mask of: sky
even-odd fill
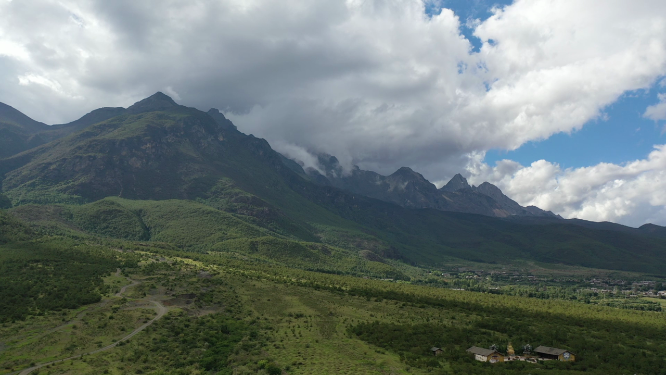
[[[102,106],[127,106],[160,90],[180,103],[204,110],[214,107],[224,112],[243,132],[266,138],[276,150],[316,168],[314,154],[324,152],[337,156],[347,168],[355,165],[387,175],[406,165],[440,186],[456,173],[462,173],[473,184],[490,181],[521,205],[535,205],[568,218],[618,222],[636,227],[648,222],[666,225],[666,103],[666,3],[662,0],[518,0],[514,1],[464,0],[143,0],[0,0],[0,100],[37,120],[52,124],[68,122]]]

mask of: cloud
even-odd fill
[[[479,158],[468,165],[467,171],[470,175],[470,183],[478,184],[486,180],[495,184],[509,196],[522,205],[533,205],[556,212],[567,218],[578,218],[596,221],[611,221],[636,226],[649,222],[666,225],[666,197],[663,193],[666,188],[666,145],[657,145],[646,159],[629,162],[622,165],[603,163],[590,167],[561,169],[559,165],[542,160],[536,161],[529,166],[523,166],[511,160],[502,160],[492,167],[484,163]]]
[[[529,141],[544,139],[556,133],[574,131],[593,118],[599,118],[604,108],[628,91],[648,88],[666,74],[666,2],[661,0],[625,1],[567,0],[515,1],[512,5],[495,9],[492,18],[478,21],[461,20],[448,8],[429,18],[422,0],[286,0],[278,2],[267,0],[25,0],[0,2],[0,100],[43,122],[54,123],[70,121],[100,106],[126,106],[161,89],[183,99],[181,103],[202,109],[221,108],[242,131],[264,137],[280,151],[298,153],[309,163],[303,151],[321,151],[336,155],[343,162],[389,174],[401,166],[410,166],[433,180],[442,179],[490,149],[514,149]],[[477,53],[460,33],[461,23],[474,28],[474,34],[484,43]],[[546,173],[557,166],[536,165],[533,172]],[[658,105],[645,116],[662,116]]]
[[[666,120],[666,94],[658,94],[659,103],[648,107],[645,112],[643,116],[652,120],[657,121],[662,120]]]

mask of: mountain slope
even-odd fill
[[[40,137],[38,133],[48,129],[47,125],[32,119],[10,106],[0,103],[0,159],[10,156],[45,143],[45,140]]]
[[[197,189],[198,180],[215,173],[210,166],[224,151],[217,140],[223,136],[210,116],[182,107],[174,107],[172,111],[142,113],[122,115],[87,128],[71,136],[54,141],[47,147],[40,147],[20,156],[22,166],[6,175],[3,186],[10,196],[15,196],[17,188],[27,184],[33,187],[31,191],[43,193],[47,198],[53,194],[72,199],[96,200],[108,196],[161,199],[172,198],[188,198],[190,189]],[[9,158],[8,164],[18,160]]]
[[[494,201],[498,203],[502,210],[510,215],[525,216],[547,217],[560,219],[560,217],[549,211],[545,211],[535,206],[531,206],[523,207],[502,193],[500,189],[494,185],[487,182],[485,182],[477,187],[471,186],[472,190],[478,193],[491,197]]]
[[[62,138],[68,135],[81,130],[89,126],[109,119],[125,113],[127,109],[120,107],[107,107],[94,110],[79,119],[66,124],[52,125],[46,130],[39,133],[39,136],[47,142]]]
[[[641,270],[658,274],[666,274],[666,261],[661,259],[666,253],[666,242],[660,239],[613,231],[589,229],[578,225],[552,223],[540,226],[520,224],[507,220],[480,215],[442,211],[433,209],[407,209],[391,204],[359,196],[353,196],[332,187],[324,187],[325,193],[303,192],[312,200],[345,218],[360,223],[371,229],[369,233],[385,240],[414,262],[421,264],[440,264],[447,261],[446,257],[451,257],[486,263],[509,263],[521,259],[599,268],[637,271]]]
[[[204,112],[178,105],[160,93],[130,107],[125,114],[86,128],[79,132],[0,162],[0,169],[6,172],[2,187],[16,205],[26,204],[75,203],[91,202],[111,195],[133,199],[201,199],[211,205],[245,216],[254,223],[278,232],[294,234],[303,240],[314,241],[313,228],[307,222],[350,229],[355,226],[304,199],[287,187],[278,171],[285,168],[279,157],[264,140],[242,134],[219,113],[216,120]]]
[[[0,103],[0,123],[14,126],[22,130],[28,134],[34,134],[48,129],[48,125],[34,120],[12,107],[3,103]]]
[[[113,196],[135,200],[195,200],[228,213],[249,225],[270,231],[269,236],[327,244],[356,251],[370,251],[380,255],[423,264],[440,265],[457,258],[476,261],[505,263],[520,260],[529,260],[666,274],[666,241],[627,233],[599,230],[564,224],[549,224],[538,227],[492,217],[423,208],[438,190],[418,173],[404,168],[387,177],[359,170],[359,187],[371,188],[370,181],[391,196],[396,196],[414,208],[408,208],[327,185],[316,184],[295,171],[265,140],[240,133],[218,110],[207,113],[178,105],[163,94],[157,94],[134,105],[122,114],[62,138],[0,162],[0,169],[5,172],[1,188],[16,206],[32,203],[85,203]],[[449,200],[457,202],[487,200],[479,209],[504,209],[491,197],[468,188],[441,192],[440,205],[454,205]],[[133,223],[133,233],[143,237],[140,223],[126,209],[94,211],[108,213],[121,223]]]
[[[9,157],[52,141],[66,136],[96,123],[101,122],[124,113],[127,110],[123,108],[103,108],[97,109],[70,123],[50,126],[32,119],[10,106],[0,103],[0,159]]]
[[[7,215],[0,211],[0,229],[4,229],[3,219],[12,220],[12,232],[16,232],[15,226],[22,224],[17,218],[33,224],[40,231],[49,230],[51,234],[66,233],[70,236],[88,238],[92,235],[98,237],[108,237],[122,240],[137,241],[144,247],[149,240],[190,252],[221,252],[235,254],[246,259],[250,257],[263,263],[278,264],[289,267],[333,273],[386,278],[409,279],[404,274],[385,262],[379,254],[366,251],[372,257],[365,257],[363,253],[312,242],[302,241],[292,236],[284,236],[244,221],[243,217],[225,212],[197,202],[182,200],[140,201],[109,197],[93,203],[82,205],[27,205],[16,207]],[[0,245],[3,238],[0,234]]]

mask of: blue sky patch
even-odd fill
[[[442,8],[450,9],[459,17],[461,26],[461,33],[465,38],[469,40],[473,47],[473,52],[478,52],[482,44],[480,39],[473,35],[474,29],[467,25],[467,20],[477,20],[484,21],[494,14],[490,10],[496,7],[502,7],[514,3],[510,0],[491,1],[487,0],[425,0],[426,12],[429,16],[440,14]]]
[[[650,90],[643,90],[627,93],[614,103],[605,108],[603,118],[590,121],[581,129],[570,134],[558,133],[543,141],[526,143],[517,150],[511,151],[491,150],[487,152],[485,162],[494,166],[496,161],[504,159],[514,160],[524,165],[529,165],[534,161],[542,159],[560,164],[564,168],[574,168],[593,165],[604,162],[618,164],[645,158],[652,151],[655,144],[666,144],[666,134],[663,134],[663,125],[643,117],[646,107],[657,103],[659,90],[654,87]]]
[[[510,159],[527,166],[537,160],[543,159],[560,164],[564,168],[574,168],[593,165],[604,162],[619,164],[639,159],[644,159],[653,149],[653,145],[666,143],[663,122],[659,124],[642,116],[646,108],[659,102],[657,95],[666,91],[663,86],[655,85],[651,89],[625,93],[620,99],[603,110],[604,115],[585,124],[581,129],[570,134],[558,133],[545,140],[529,142],[515,151],[489,150],[486,155],[485,162],[491,165],[502,159]],[[478,51],[481,46],[481,40],[473,36],[473,28],[468,25],[468,20],[485,20],[492,16],[491,9],[512,4],[513,0],[425,0],[426,13],[431,16],[440,13],[442,8],[451,9],[460,18],[461,32],[473,46],[473,51]]]

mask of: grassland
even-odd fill
[[[663,374],[664,362],[661,354],[666,347],[666,321],[663,313],[632,311],[553,300],[543,300],[441,289],[401,282],[367,279],[300,270],[237,257],[230,253],[188,254],[169,249],[147,248],[148,251],[131,251],[132,255],[141,259],[136,266],[125,270],[125,274],[142,283],[128,289],[124,300],[113,295],[126,281],[125,277],[112,273],[103,278],[109,292],[101,302],[76,309],[50,313],[2,325],[3,348],[0,352],[0,374],[8,374],[30,364],[88,351],[107,344],[151,317],[152,310],[140,308],[145,301],[157,299],[169,306],[170,313],[125,344],[107,351],[42,368],[40,374],[118,374],[133,373],[156,374],[228,373],[241,374],[527,374],[537,372],[547,374]],[[546,363],[540,364],[514,363],[494,366],[473,361],[464,351],[469,346],[506,345],[510,340],[517,348],[526,343],[564,347],[576,353],[579,360],[573,364]],[[431,346],[444,347],[446,355],[434,358],[428,353]]]

